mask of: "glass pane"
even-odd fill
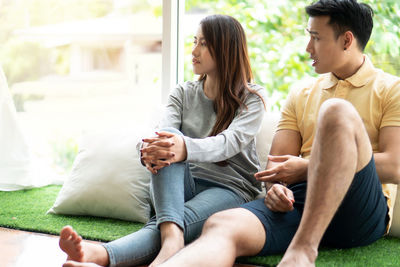
[[[185,13],[186,20],[200,22],[194,18],[200,18],[212,14],[223,14],[232,16],[240,22],[246,33],[249,54],[255,83],[256,83],[266,88],[268,96],[267,105],[267,110],[278,110],[282,102],[286,96],[290,85],[298,80],[304,73],[313,75],[311,66],[306,64],[302,65],[307,56],[305,49],[307,42],[307,37],[304,33],[304,29],[307,21],[305,15],[301,13],[306,5],[304,1],[285,0],[279,1],[262,1],[254,0],[236,1],[226,0],[216,1],[206,0],[202,1],[194,0],[186,0]],[[190,61],[186,61],[185,70],[185,77],[190,78]],[[190,41],[189,32],[187,32],[186,45],[189,53]]]
[[[67,173],[70,169],[78,149],[78,141],[83,134],[149,123],[149,118],[161,104],[161,74],[162,0],[24,0],[12,1],[1,1],[0,8],[0,58],[17,111],[17,117],[29,145],[36,156],[42,159],[58,173]]]
[[[233,16],[242,24],[247,36],[249,54],[256,83],[265,87],[269,96],[267,103],[267,110],[278,110],[284,102],[290,88],[294,87],[317,75],[311,65],[309,54],[305,51],[309,36],[304,32],[307,25],[308,18],[304,7],[312,1],[285,0],[273,1],[245,0],[222,0],[218,1],[208,0],[185,0],[185,20],[186,32],[185,53],[186,57],[185,64],[185,79],[192,79],[190,56],[190,48],[192,44],[192,39],[195,29],[189,28],[198,23],[200,18],[210,14],[224,14]],[[371,59],[375,66],[395,75],[400,75],[400,35],[399,18],[400,6],[399,1],[395,0],[380,1],[372,0],[366,0],[362,2],[369,4],[374,11],[374,28],[369,42],[366,47],[365,52]]]

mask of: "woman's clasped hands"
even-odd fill
[[[148,170],[154,174],[159,170],[173,163],[183,161],[186,159],[186,148],[184,140],[182,136],[173,133],[165,132],[156,132],[157,136],[143,139],[143,144],[141,150],[141,160]]]

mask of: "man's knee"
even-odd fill
[[[242,212],[249,212],[242,208],[235,208],[218,212],[209,217],[203,226],[202,235],[218,235],[226,239],[235,240],[241,237],[243,233],[248,230],[244,224],[248,217],[247,213]]]
[[[230,210],[225,210],[216,213],[209,217],[206,221],[203,227],[202,233],[205,234],[213,233],[218,232],[226,232],[224,231],[231,232],[227,229],[230,227],[230,220],[232,220],[233,219],[231,213],[230,215]]]
[[[362,123],[361,119],[353,105],[349,102],[345,100],[337,98],[327,99],[320,107],[318,122],[321,127],[328,128],[333,131],[336,128],[343,130],[347,127],[351,128],[355,127],[359,127],[359,124]]]
[[[353,140],[356,147],[358,156],[357,171],[367,164],[370,160],[372,152],[370,141],[362,119],[353,105],[349,102],[342,99],[334,98],[325,101],[321,106],[319,114],[317,128],[319,132],[319,138],[325,140],[328,138],[333,138],[339,142],[339,140],[343,140],[349,149],[353,148],[355,147],[350,145]]]
[[[202,234],[213,234],[217,233],[221,235],[225,235],[227,237],[236,239],[237,238],[241,238],[243,234],[248,234],[248,227],[251,225],[255,225],[253,228],[261,229],[261,231],[265,231],[260,221],[253,213],[246,209],[242,208],[235,208],[218,212],[209,217],[205,223],[203,227]]]

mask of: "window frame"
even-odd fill
[[[177,83],[183,82],[184,73],[183,68],[184,63],[183,61],[184,49],[182,25],[181,22],[184,14],[185,0],[163,0],[163,18],[162,41],[162,73],[161,104],[166,104],[170,90],[175,87]]]

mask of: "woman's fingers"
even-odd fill
[[[145,166],[152,174],[157,174],[157,172],[161,169],[170,165],[171,163],[167,161],[159,160],[155,160],[157,161],[147,162]]]
[[[143,151],[142,154],[142,160],[147,161],[145,160],[150,160],[169,159],[173,158],[175,155],[175,153],[173,152],[168,151],[164,150],[154,150],[156,151],[148,152]]]
[[[175,134],[168,132],[156,132],[156,134],[160,137],[164,137],[168,138],[176,136],[175,135]]]
[[[153,138],[144,138],[141,140],[145,143],[151,144],[153,145],[159,143],[157,142],[161,142],[161,146],[164,143],[168,145],[173,145],[172,138],[165,138],[155,137]]]
[[[141,149],[145,151],[150,151],[162,148],[169,148],[176,144],[170,140],[166,139],[164,140],[156,141],[152,143],[150,143],[146,146]]]
[[[163,166],[161,167],[169,166],[171,163],[169,161],[162,159],[149,159],[147,158],[142,160],[148,164],[151,164],[154,169],[154,166]]]
[[[157,171],[153,169],[152,165],[150,163],[146,163],[145,165],[148,170],[153,174],[156,174],[157,172]]]
[[[175,134],[167,132],[156,132],[156,136],[144,138],[141,140],[144,142],[150,143],[158,141],[163,139],[167,139],[175,136]]]
[[[154,166],[153,167],[153,168],[156,172],[161,169],[165,167],[170,166],[171,163],[167,161],[158,161],[158,163]]]

